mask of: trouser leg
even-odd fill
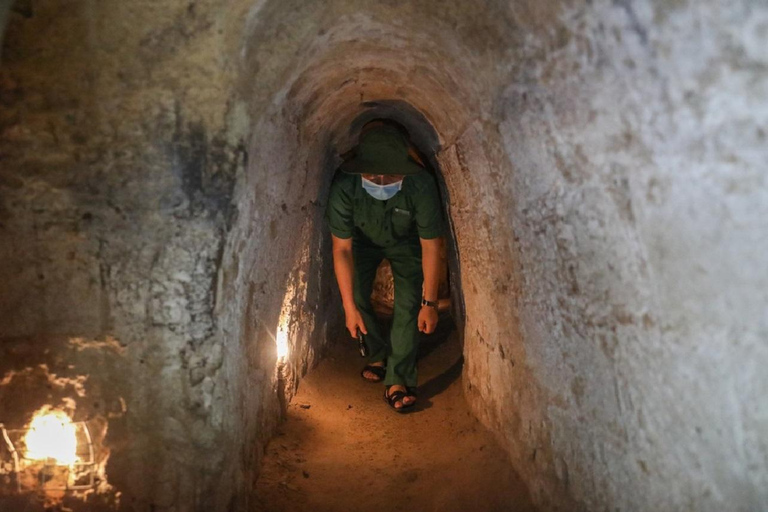
[[[383,258],[381,249],[356,246],[353,246],[354,278],[354,300],[368,332],[365,339],[369,354],[369,362],[376,362],[383,361],[387,356],[387,345],[376,317],[370,300],[373,284],[377,269]]]
[[[417,323],[422,294],[423,276],[421,258],[421,247],[417,245],[409,245],[390,248],[385,252],[385,256],[390,262],[394,279],[394,315],[390,341],[391,349],[387,366],[387,373],[384,384],[391,385],[417,386],[417,367],[416,363],[418,348],[419,335]]]

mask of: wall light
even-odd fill
[[[69,466],[78,463],[76,427],[67,414],[62,411],[53,410],[48,412],[41,412],[35,415],[24,438],[26,449],[25,458],[34,461],[52,461],[57,465]]]
[[[278,363],[283,363],[289,355],[290,351],[291,311],[290,293],[286,293],[281,310],[274,340],[276,345]]]
[[[287,326],[280,325],[278,327],[275,340],[278,360],[283,361],[288,355],[289,351]]]
[[[45,406],[36,412],[27,428],[10,430],[0,423],[0,433],[11,457],[11,472],[15,474],[17,491],[21,492],[26,490],[53,491],[87,490],[95,487],[96,463],[91,435],[86,422],[75,422],[64,412]]]

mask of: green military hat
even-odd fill
[[[414,161],[409,155],[409,144],[404,134],[394,126],[383,125],[372,128],[360,137],[360,141],[354,152],[354,156],[341,164],[341,171],[352,174],[412,175],[422,171],[423,167]]]

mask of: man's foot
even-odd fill
[[[406,395],[403,401],[406,407],[414,405],[416,402],[416,387],[406,387]]]
[[[407,387],[400,385],[390,385],[385,390],[385,399],[392,408],[399,411],[414,405],[416,401],[416,387]]]
[[[372,382],[381,382],[384,378],[386,374],[385,365],[384,361],[378,361],[380,362],[375,362],[368,365],[363,368],[361,375],[365,380]]]

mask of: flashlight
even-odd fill
[[[368,355],[368,350],[364,340],[363,332],[359,329],[357,329],[357,337],[359,348],[359,350],[361,357],[367,357]]]

